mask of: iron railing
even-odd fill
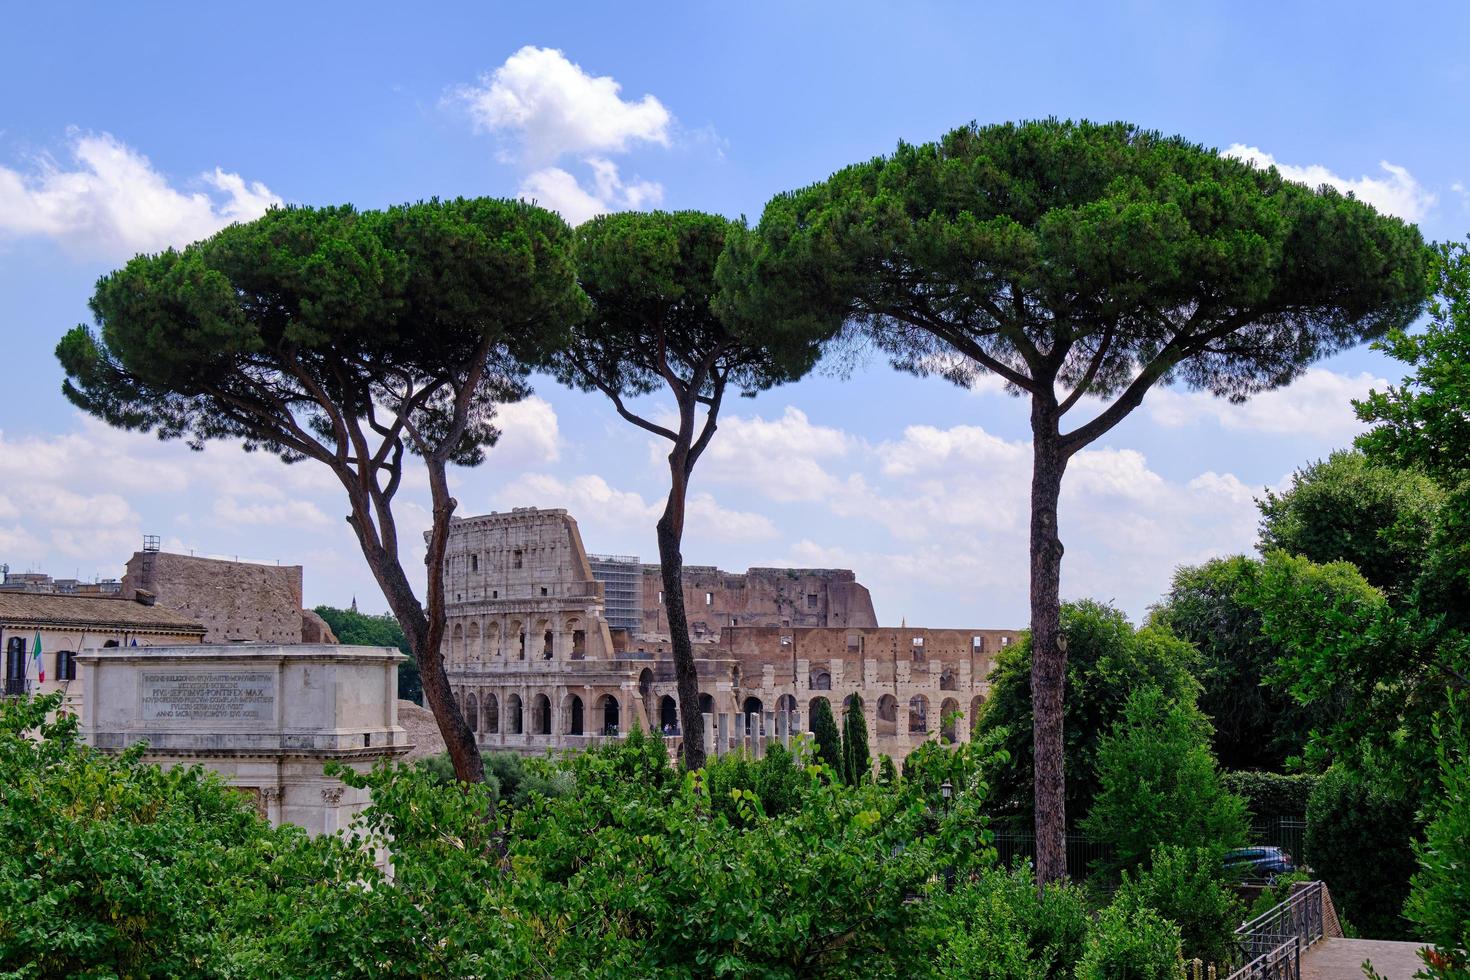
[[[1324,938],[1327,928],[1325,885],[1317,881],[1298,886],[1285,901],[1239,927],[1235,934],[1235,954],[1227,980],[1300,980],[1302,954],[1312,945]]]
[[[1075,880],[1081,880],[1089,876],[1092,864],[1111,856],[1111,847],[1079,834],[1069,833],[1066,837],[1066,864],[1068,876]],[[997,831],[994,835],[994,843],[1001,865],[1009,868],[1021,860],[1036,861],[1035,834],[1018,831]]]

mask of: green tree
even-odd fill
[[[861,696],[855,692],[847,701],[844,712],[842,735],[844,776],[850,784],[857,784],[872,778],[872,765],[866,721]]]
[[[841,735],[832,713],[830,704],[826,698],[818,698],[811,712],[812,731],[819,760],[832,768],[841,779],[845,768]]]
[[[605,394],[624,420],[669,442],[670,489],[656,528],[663,584],[663,603],[669,623],[681,717],[685,766],[693,771],[704,764],[704,741],[691,735],[702,730],[697,677],[684,600],[682,554],[688,488],[696,463],[712,441],[727,388],[748,396],[803,376],[817,361],[820,339],[792,331],[759,331],[713,309],[715,265],[724,247],[731,222],[715,215],[688,211],[614,214],[596,217],[576,230],[576,256],[581,283],[591,301],[592,312],[557,358],[558,376],[566,383]],[[666,424],[653,413],[630,406],[630,400],[666,388],[673,401],[674,419]]]
[[[1244,918],[1241,902],[1224,883],[1222,852],[1218,847],[1184,847],[1165,845],[1154,849],[1145,867],[1132,874],[1125,873],[1113,900],[1120,904],[1151,909],[1180,928],[1184,957],[1222,965],[1231,961],[1235,948],[1234,931]]]
[[[1244,801],[1225,790],[1209,746],[1209,722],[1192,703],[1171,700],[1155,687],[1136,690],[1129,698],[1122,717],[1099,744],[1097,765],[1099,788],[1095,801],[1079,827],[1095,841],[1112,847],[1104,869],[1112,872],[1140,866],[1159,845],[1227,849],[1244,844],[1248,820]]]
[[[1355,565],[1367,581],[1399,603],[1411,601],[1429,553],[1431,540],[1445,495],[1438,485],[1422,473],[1372,462],[1360,452],[1340,451],[1293,474],[1290,488],[1279,494],[1269,490],[1259,505],[1262,514],[1260,544],[1262,553],[1277,549],[1323,564],[1344,560]]]
[[[1076,980],[1175,980],[1180,975],[1182,948],[1180,928],[1150,908],[1130,902],[1115,901],[1100,911],[1089,932],[1086,946],[1076,971]]]
[[[342,609],[321,604],[313,610],[325,621],[341,644],[396,647],[410,659],[399,666],[398,674],[398,698],[421,704],[423,699],[422,683],[419,671],[401,626],[391,614],[374,615],[361,613],[354,609]]]
[[[1243,555],[1177,569],[1168,592],[1149,620],[1194,645],[1200,654],[1195,672],[1202,686],[1198,704],[1213,722],[1213,749],[1223,767],[1233,770],[1281,770],[1290,758],[1303,756],[1313,729],[1332,727],[1340,699],[1325,691],[1306,706],[1293,697],[1283,679],[1273,682],[1283,650],[1263,633],[1261,612],[1249,598],[1260,574],[1261,562]]]
[[[1470,742],[1459,710],[1450,713],[1441,729],[1436,731],[1440,790],[1423,840],[1414,847],[1421,868],[1413,875],[1405,915],[1421,929],[1416,937],[1429,941],[1433,947],[1422,952],[1429,976],[1438,980],[1461,980],[1470,974],[1470,880],[1465,870],[1470,867]]]
[[[1127,417],[1156,383],[1176,383],[1237,401],[1290,382],[1308,362],[1410,323],[1424,303],[1425,247],[1417,230],[1327,186],[1312,189],[1210,149],[1124,124],[1049,121],[964,127],[929,145],[901,144],[892,155],[846,168],[823,182],[770,200],[754,233],[740,237],[724,272],[745,315],[758,322],[857,323],[902,369],[970,385],[978,373],[991,372],[1029,401],[1032,438],[1030,577],[1036,776],[1034,787],[1039,879],[1053,881],[1065,873],[1064,707],[1066,654],[1059,644],[1061,543],[1056,510],[1068,461]],[[1080,406],[1096,414],[1066,429],[1063,418]]]
[[[1086,814],[1097,791],[1096,758],[1099,741],[1121,716],[1130,692],[1142,685],[1157,686],[1172,700],[1193,699],[1199,687],[1192,673],[1197,655],[1189,645],[1156,625],[1135,630],[1120,610],[1089,600],[1064,605],[1061,622],[1068,654],[1066,699],[1067,809],[1074,814]],[[990,676],[990,694],[979,715],[975,730],[976,739],[998,736],[1012,763],[993,774],[993,797],[999,811],[1029,817],[1033,797],[1031,651],[1030,635],[1023,634],[1019,642],[999,651]]]
[[[101,330],[77,326],[57,346],[67,398],[114,426],[185,439],[196,449],[216,439],[236,440],[293,462],[309,459],[327,467],[344,488],[349,504],[348,522],[422,672],[425,693],[461,779],[480,780],[483,771],[472,734],[450,690],[441,655],[444,627],[444,550],[456,502],[449,492],[448,465],[478,465],[496,440],[495,405],[525,396],[528,368],[564,344],[566,325],[582,316],[586,299],[576,285],[569,230],[557,215],[520,202],[461,198],[359,212],[350,207],[278,209],[181,250],[141,256],[100,280],[90,304]],[[394,503],[409,464],[406,455],[423,461],[433,517],[427,539],[425,600],[421,603],[403,561]]]
[[[1415,867],[1414,842],[1420,831],[1416,800],[1406,795],[1397,778],[1387,780],[1371,766],[1336,764],[1326,772],[1309,800],[1303,846],[1305,863],[1326,883],[1340,912],[1367,938],[1411,939],[1402,913]]]

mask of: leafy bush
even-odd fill
[[[931,941],[937,950],[933,965],[938,976],[1007,980],[1041,980],[1071,976],[1082,955],[1089,926],[1087,906],[1080,888],[1073,885],[1049,885],[1038,891],[1028,865],[1011,872],[992,867],[961,883],[952,893],[931,894],[925,911],[935,936]]]
[[[1212,963],[1223,963],[1228,959],[1233,945],[1233,933],[1242,920],[1241,903],[1223,883],[1222,852],[1214,848],[1186,848],[1167,845],[1154,850],[1147,867],[1133,876],[1126,874],[1115,896],[1115,902],[1151,909],[1178,926],[1181,935],[1183,954],[1186,959],[1199,959]]]
[[[1320,780],[1320,775],[1310,773],[1288,774],[1259,771],[1230,771],[1222,773],[1222,784],[1227,791],[1244,798],[1251,814],[1257,818],[1276,817],[1304,818],[1310,796]]]
[[[747,811],[753,816],[778,817],[800,806],[802,801],[802,787],[808,778],[796,765],[793,755],[779,744],[771,744],[764,758],[754,761],[742,753],[733,753],[714,759],[707,764],[704,775],[707,791],[715,808],[734,824],[744,825]],[[749,803],[749,794],[754,794],[758,809],[740,805],[742,801]]]
[[[1101,910],[1091,928],[1084,952],[1076,970],[1076,980],[1177,980],[1181,962],[1181,941],[1179,928],[1148,907],[1116,902]]]
[[[1145,861],[1155,848],[1164,844],[1227,849],[1244,844],[1247,826],[1244,800],[1224,790],[1209,747],[1208,721],[1192,704],[1169,701],[1156,687],[1141,689],[1128,699],[1122,718],[1103,739],[1098,750],[1099,791],[1093,808],[1079,825],[1095,842],[1111,846],[1111,855],[1100,863],[1100,871],[1109,872],[1134,867]]]
[[[1421,843],[1415,848],[1421,867],[1412,880],[1412,888],[1405,914],[1421,928],[1417,936],[1434,944],[1434,950],[1423,953],[1430,978],[1463,978],[1470,975],[1470,904],[1470,826],[1470,744],[1459,715],[1437,728],[1442,795]]]
[[[1414,804],[1396,793],[1383,779],[1337,764],[1326,773],[1309,799],[1304,847],[1305,860],[1330,889],[1336,905],[1367,938],[1395,939],[1408,937],[1407,925],[1401,914],[1415,867],[1413,845],[1417,824]]]

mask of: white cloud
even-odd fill
[[[561,439],[558,417],[552,405],[541,396],[531,396],[520,401],[497,406],[494,423],[501,431],[501,437],[490,452],[490,460],[497,467],[512,465],[542,465],[560,459]]]
[[[630,182],[623,181],[615,164],[603,158],[589,158],[585,161],[592,170],[593,190],[586,189],[573,174],[559,167],[548,167],[535,171],[523,180],[518,193],[519,198],[558,212],[569,224],[576,226],[598,215],[620,210],[653,208],[659,205],[663,198],[663,187],[655,182],[637,180]]]
[[[1145,410],[1152,421],[1167,428],[1178,428],[1211,421],[1227,430],[1318,439],[1331,444],[1344,444],[1362,431],[1364,425],[1356,418],[1351,402],[1366,396],[1371,388],[1383,389],[1389,384],[1386,379],[1364,372],[1354,375],[1341,374],[1324,368],[1310,368],[1289,386],[1257,395],[1243,403],[1235,404],[1204,392],[1160,388],[1150,393],[1145,400]]]
[[[313,502],[306,500],[292,500],[279,503],[244,503],[233,497],[224,497],[216,500],[213,507],[213,516],[226,523],[301,528],[307,526],[324,526],[330,523],[324,512]]]
[[[146,157],[109,134],[72,134],[70,149],[76,167],[67,171],[49,158],[40,158],[30,174],[0,166],[0,237],[44,237],[54,239],[76,254],[112,258],[183,245],[208,236],[231,222],[252,220],[283,201],[262,182],[247,182],[242,176],[219,169],[199,176],[196,183],[208,189],[188,192],[174,188]]]
[[[818,461],[845,456],[858,442],[842,430],[812,424],[806,414],[797,408],[788,406],[780,418],[769,420],[759,417],[726,416],[719,421],[717,434],[698,463],[699,477],[752,488],[777,501],[820,500],[833,491],[835,482]]]
[[[634,102],[622,99],[620,83],[608,76],[593,76],[556,49],[527,46],[514,53],[501,66],[481,77],[478,85],[460,87],[452,95],[464,103],[477,126],[518,140],[525,160],[534,167],[549,163],[561,156],[626,152],[634,143],[651,143],[668,147],[673,116],[651,93]]]
[[[1257,147],[1236,143],[1227,148],[1222,155],[1237,158],[1263,168],[1274,166],[1286,179],[1302,183],[1314,188],[1326,184],[1344,193],[1349,192],[1383,212],[1414,222],[1422,221],[1436,202],[1436,196],[1421,185],[1405,167],[1381,160],[1380,167],[1384,175],[1378,177],[1366,175],[1354,179],[1342,177],[1319,163],[1302,166],[1281,163],[1271,154]]]

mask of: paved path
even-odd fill
[[[1388,980],[1411,980],[1422,964],[1417,951],[1422,947],[1420,943],[1331,938],[1319,942],[1307,951],[1301,961],[1301,980],[1353,980],[1364,977],[1362,965],[1365,960],[1370,961],[1376,971]]]

